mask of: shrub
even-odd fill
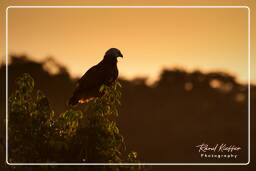
[[[34,90],[34,79],[28,74],[24,74],[16,80],[17,89],[12,94],[9,99],[9,111],[8,132],[9,137],[8,142],[9,162],[22,163],[48,163],[53,162],[57,163],[72,162],[81,163],[79,162],[90,163],[125,163],[130,162],[134,163],[138,162],[137,153],[133,152],[128,153],[126,149],[124,139],[119,130],[116,123],[119,116],[117,107],[120,105],[120,99],[121,95],[120,91],[121,85],[117,80],[112,86],[102,86],[99,91],[104,92],[103,96],[87,103],[82,111],[70,109],[60,114],[56,114],[52,109],[45,95],[39,90]],[[141,170],[141,166],[103,166],[101,167],[92,167],[89,169],[98,168],[95,170]]]

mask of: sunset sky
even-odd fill
[[[80,76],[88,69],[99,62],[102,58],[106,50],[112,47],[120,48],[125,58],[119,60],[118,64],[120,75],[126,78],[142,77],[147,76],[151,81],[156,79],[160,72],[163,68],[180,67],[192,71],[196,68],[206,72],[211,71],[226,71],[236,76],[239,81],[245,82],[248,78],[248,8],[166,8],[162,9],[152,8],[148,9],[142,8],[137,9],[131,8],[96,8],[90,9],[86,8],[64,9],[56,8],[52,9],[46,8],[10,8],[8,12],[9,31],[9,54],[25,54],[39,62],[50,56],[54,57],[58,62],[66,66],[70,72],[72,76]]]

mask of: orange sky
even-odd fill
[[[172,67],[179,66],[188,70],[201,69],[204,71],[212,71],[216,70],[227,71],[237,76],[239,81],[246,81],[248,77],[248,68],[247,64],[248,52],[248,8],[227,8],[217,9],[213,8],[209,9],[195,8],[191,9],[185,8],[151,9],[90,9],[86,8],[78,9],[24,9],[10,8],[8,13],[9,15],[9,54],[26,54],[37,60],[42,60],[48,56],[52,56],[59,62],[67,67],[73,76],[80,76],[90,67],[98,63],[102,58],[107,49],[113,47],[119,48],[123,52],[124,58],[119,60],[118,66],[119,66],[120,75],[128,78],[132,78],[136,76],[149,76],[151,81],[156,78],[163,67]]]

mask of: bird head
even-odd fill
[[[120,50],[116,48],[110,48],[107,52],[106,50],[105,56],[108,56],[117,57],[115,58],[119,57],[123,57],[123,56]]]

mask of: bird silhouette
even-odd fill
[[[120,50],[116,48],[109,48],[111,49],[107,50],[102,60],[96,65],[90,68],[81,78],[77,83],[72,97],[69,99],[68,104],[69,106],[73,106],[78,104],[79,103],[85,103],[103,95],[99,90],[102,85],[106,85],[109,86],[116,80],[118,76],[117,59],[119,57],[123,57],[123,56]]]

